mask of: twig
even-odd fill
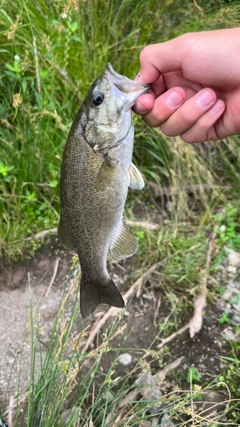
[[[41,92],[41,85],[39,69],[39,65],[38,56],[36,40],[35,35],[33,38],[33,48],[34,52],[35,70],[36,76],[37,88],[39,95]]]
[[[25,393],[21,394],[23,395],[15,399],[12,395],[10,398],[9,405],[6,410],[4,414],[8,419],[9,426],[7,427],[11,427],[10,422],[14,423],[13,422],[13,418],[15,414],[12,412],[15,410],[22,404],[27,400],[28,394],[26,391]]]
[[[28,241],[33,239],[37,239],[36,240],[44,237],[50,233],[57,233],[57,228],[51,228],[53,229],[43,230],[42,231],[37,233],[30,237],[28,237],[24,240]]]
[[[157,349],[160,349],[166,345],[164,344],[166,344],[174,339],[175,339],[175,337],[181,334],[186,331],[189,327],[189,325],[190,321],[189,323],[188,323],[174,333],[167,337],[167,338],[164,339],[163,338],[161,343],[157,345]]]
[[[108,415],[106,419],[106,424],[107,424],[113,421],[112,418],[113,418],[115,413],[120,409],[137,400],[137,399],[140,400],[142,395],[138,383],[139,379],[134,382],[134,384],[136,388],[126,395],[124,399],[115,407],[114,407]],[[180,365],[181,365],[185,358],[185,357],[182,356],[177,359],[173,362],[164,367],[161,371],[152,376],[151,377],[153,382],[150,387],[152,387],[154,383],[156,385],[163,382],[168,373],[175,369]],[[118,421],[122,418],[122,414],[121,412],[118,416]]]
[[[156,197],[160,197],[166,195],[166,196],[171,195],[177,192],[179,192],[179,187],[169,186],[171,187],[162,187],[159,185],[155,183],[150,181],[149,183],[148,181],[149,186],[153,188]],[[192,192],[200,191],[205,190],[215,190],[219,189],[226,188],[226,187],[218,185],[202,184],[198,184],[194,185],[186,185],[184,188],[185,191],[189,193]]]
[[[50,291],[56,277],[58,269],[58,267],[60,259],[61,258],[57,257],[54,265],[54,268],[52,277],[48,287],[44,295],[46,296],[44,297],[48,297]]]
[[[154,381],[154,382],[158,384],[164,381],[165,377],[169,374],[168,373],[175,369],[182,364],[186,357],[182,356],[180,357],[171,363],[170,363],[164,367],[161,371],[153,375]]]
[[[146,222],[136,221],[127,220],[126,222],[129,226],[133,226],[145,228],[150,230],[154,230],[158,228],[159,226],[158,224],[150,223]],[[56,234],[57,232],[57,228],[50,228],[52,229],[43,230],[29,237],[25,238],[25,241],[29,241],[33,239],[35,239],[35,240],[43,238],[49,234],[52,233]]]
[[[9,409],[8,416],[8,425],[9,427],[13,427],[13,419],[14,403],[14,398],[15,397],[11,396],[10,395],[9,404],[8,411]]]
[[[158,228],[160,226],[157,224],[147,222],[135,221],[127,220],[126,222],[129,226],[133,226],[140,227],[150,230],[154,230]]]
[[[161,349],[164,345],[173,340],[176,336],[181,334],[189,328],[190,337],[193,338],[195,334],[199,332],[202,327],[203,319],[202,312],[206,306],[207,286],[208,272],[210,265],[211,259],[213,255],[215,248],[215,244],[216,234],[217,233],[213,232],[210,237],[205,266],[203,270],[202,270],[200,274],[202,278],[201,282],[198,287],[199,293],[195,300],[194,305],[194,313],[192,319],[185,325],[177,331],[168,337],[162,340],[162,342],[156,348]]]
[[[206,260],[205,267],[200,273],[200,277],[202,278],[201,282],[198,287],[199,291],[199,295],[196,298],[194,304],[194,314],[192,318],[189,323],[189,329],[190,337],[193,338],[195,334],[199,332],[202,328],[203,318],[202,313],[207,304],[206,300],[207,294],[207,285],[208,273],[212,257],[215,250],[215,244],[216,234],[217,233],[213,232],[210,237]]]
[[[101,317],[102,315],[99,316],[95,322],[92,329],[88,339],[82,351],[83,354],[86,351],[93,341],[95,337],[99,332],[108,319],[112,316],[115,316],[117,312],[120,309],[113,307],[112,307],[103,315],[102,319]],[[139,297],[139,290],[144,280],[154,271],[161,265],[163,261],[162,261],[155,264],[146,271],[148,272],[145,273],[139,278],[137,280],[123,296],[123,298],[126,304],[131,296],[133,295],[136,289],[138,289],[137,297],[138,295]]]

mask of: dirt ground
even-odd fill
[[[3,414],[9,402],[10,397],[15,395],[19,390],[19,380],[22,393],[27,388],[30,376],[31,333],[29,320],[31,311],[38,310],[41,326],[41,340],[47,343],[51,333],[52,328],[72,262],[72,255],[61,248],[54,238],[53,243],[43,246],[32,260],[6,267],[0,266],[0,298],[1,302],[0,319],[1,350],[0,355],[0,410]],[[167,353],[163,357],[163,364],[168,363],[180,356],[184,356],[184,362],[181,368],[183,377],[186,378],[189,367],[194,366],[203,374],[202,381],[208,379],[209,381],[222,372],[223,364],[218,355],[228,355],[228,347],[224,338],[224,332],[227,328],[219,323],[223,308],[228,303],[221,301],[209,303],[204,314],[204,323],[200,332],[191,340],[188,330],[174,340]],[[147,280],[140,297],[135,297],[131,303],[124,317],[127,327],[124,332],[126,339],[124,346],[129,349],[140,348],[147,349],[151,344],[158,333],[158,326],[170,310],[159,288],[154,289]],[[131,275],[131,259],[123,267],[112,264],[109,268],[111,275],[122,291],[127,278]],[[124,366],[119,363],[115,369],[115,377],[121,376],[130,370],[132,365]],[[111,351],[104,362],[103,370],[107,370],[111,361]],[[117,347],[122,345],[122,337],[118,335],[112,345]],[[82,320],[80,313],[76,323],[76,329],[81,328]],[[191,313],[186,313],[186,323],[191,318]],[[161,342],[159,337],[154,344],[153,349]],[[90,325],[97,318],[93,316],[89,320]],[[217,393],[217,399],[220,401],[225,399]],[[53,284],[49,287],[52,277],[56,273]],[[106,323],[106,328],[110,325],[111,319]],[[37,357],[36,370],[37,372],[39,363]],[[158,368],[152,363],[152,369]],[[173,386],[176,380],[172,378]],[[185,388],[190,388],[187,382]],[[133,351],[133,361],[135,356]]]

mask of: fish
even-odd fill
[[[74,120],[69,133],[65,147],[62,161],[60,181],[60,218],[58,228],[58,239],[69,250],[75,251],[78,255],[81,269],[80,290],[80,310],[83,318],[91,314],[101,302],[112,306],[123,308],[125,304],[120,292],[109,275],[107,269],[107,261],[108,255],[117,260],[121,260],[134,254],[137,250],[137,240],[124,220],[123,213],[129,187],[140,190],[144,187],[144,181],[142,175],[132,161],[134,134],[131,108],[138,97],[148,91],[150,85],[137,83],[117,73],[109,63],[104,73],[93,83]]]

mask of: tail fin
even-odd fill
[[[110,278],[103,282],[99,283],[90,283],[82,277],[80,287],[80,308],[83,319],[84,318],[93,312],[100,303],[105,303],[117,307],[122,308],[125,306],[124,301],[119,291],[114,283]]]

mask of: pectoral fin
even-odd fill
[[[67,231],[63,220],[62,215],[60,215],[60,219],[58,227],[58,233],[57,231],[59,241],[64,247],[70,251],[72,251],[75,249],[74,246],[71,241],[68,231]]]
[[[140,172],[137,168],[132,162],[131,164],[128,176],[128,186],[133,189],[140,190],[141,190],[144,188],[145,184],[142,176]]]
[[[119,233],[116,237],[112,243],[110,247],[110,253],[113,258],[117,260],[119,260],[123,259],[132,255],[137,251],[138,247],[138,243],[136,238],[132,233],[130,229],[123,220],[120,228]]]

